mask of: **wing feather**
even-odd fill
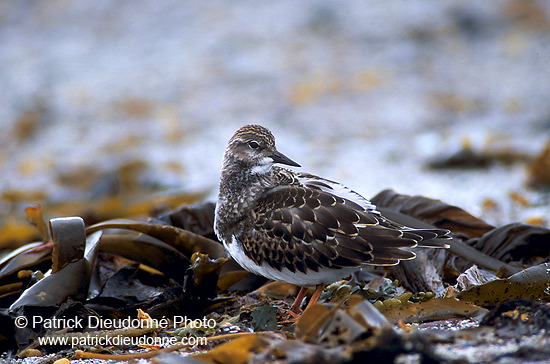
[[[395,223],[383,217],[373,208],[366,209],[361,205],[343,197],[329,193],[321,181],[315,188],[296,185],[280,186],[269,190],[259,199],[255,209],[244,221],[245,227],[239,237],[247,257],[259,264],[266,263],[279,270],[286,268],[292,272],[318,271],[322,267],[335,269],[349,267],[359,267],[365,264],[386,265],[397,264],[400,260],[413,259],[414,253],[403,249],[415,247],[423,240],[437,238],[445,235],[447,231],[436,229],[412,229]]]

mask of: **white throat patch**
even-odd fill
[[[266,174],[271,170],[273,163],[273,159],[269,157],[265,157],[259,161],[260,163],[259,165],[255,166],[251,169],[251,173],[256,174]]]

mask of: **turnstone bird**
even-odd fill
[[[233,259],[246,270],[273,280],[294,284],[302,287],[291,308],[291,312],[298,312],[308,286],[318,286],[310,301],[310,305],[318,299],[325,285],[347,276],[365,265],[396,265],[401,260],[413,259],[416,255],[408,249],[418,246],[445,247],[443,243],[430,240],[440,238],[447,238],[449,231],[440,229],[416,229],[404,226],[385,218],[369,200],[339,183],[310,174],[298,172],[275,166],[276,163],[299,167],[300,165],[276,150],[274,135],[266,128],[258,125],[246,125],[237,130],[230,140],[224,154],[214,226],[215,232]]]

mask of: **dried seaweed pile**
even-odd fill
[[[419,250],[417,259],[403,262],[396,267],[365,270],[327,287],[319,303],[307,309],[295,323],[283,316],[298,288],[251,275],[229,260],[221,244],[216,241],[212,229],[214,205],[210,203],[184,208],[147,220],[109,220],[87,227],[81,218],[61,218],[43,222],[39,208],[27,210],[29,217],[42,233],[44,241],[23,247],[4,259],[0,266],[0,343],[2,351],[16,353],[21,357],[50,355],[48,361],[64,358],[94,358],[120,360],[142,357],[161,363],[179,361],[185,355],[198,362],[237,363],[266,361],[343,363],[358,360],[385,360],[389,362],[406,358],[427,362],[456,361],[478,362],[508,358],[539,360],[550,358],[550,306],[550,229],[518,223],[495,227],[454,206],[419,196],[404,196],[388,190],[372,198],[385,215],[398,222],[416,227],[434,226],[452,230],[451,249]],[[105,325],[114,322],[123,323],[117,327]]]

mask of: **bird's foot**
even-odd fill
[[[295,311],[291,309],[287,310],[281,309],[282,315],[280,321],[279,319],[279,323],[283,324],[288,323],[296,323],[300,317],[300,315],[302,312],[301,308],[296,311]]]

